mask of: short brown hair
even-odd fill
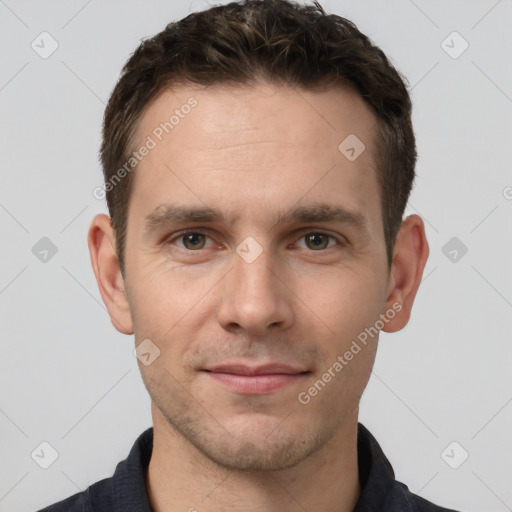
[[[123,277],[125,276],[124,257],[128,207],[133,181],[133,173],[123,173],[124,178],[112,187],[114,176],[130,158],[135,132],[144,111],[160,92],[172,86],[194,84],[207,86],[211,84],[252,85],[262,81],[313,90],[322,85],[349,85],[357,90],[375,114],[378,122],[377,163],[388,264],[390,266],[395,241],[415,176],[416,150],[411,118],[411,101],[402,76],[391,64],[383,52],[349,20],[333,14],[327,15],[317,0],[311,5],[302,5],[290,0],[242,0],[191,14],[179,21],[170,23],[158,34],[142,42],[125,64],[106,108],[103,123],[103,136],[100,153],[106,187],[107,203],[116,239],[116,248]]]

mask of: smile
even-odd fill
[[[308,371],[284,365],[268,365],[260,367],[250,367],[242,365],[224,365],[204,370],[208,377],[233,392],[246,395],[257,395],[270,394],[300,381],[311,372]]]

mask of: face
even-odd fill
[[[138,364],[153,404],[155,421],[175,431],[214,462],[231,468],[278,469],[293,466],[327,444],[356,410],[374,361],[378,335],[371,337],[349,361],[344,355],[367,327],[374,326],[388,307],[389,275],[386,257],[375,149],[376,118],[356,92],[341,88],[312,92],[262,84],[253,88],[215,87],[167,91],[155,100],[140,120],[137,148],[152,138],[156,144],[138,165],[128,215],[125,289],[137,345],[147,339],[161,352],[150,365]],[[160,128],[178,108],[179,119],[167,133]],[[352,143],[353,151],[339,145],[353,133],[365,147]]]

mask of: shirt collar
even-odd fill
[[[361,488],[361,493],[359,499],[353,512],[365,512],[369,510],[375,510],[375,506],[384,504],[389,497],[396,489],[396,483],[394,471],[389,461],[386,457],[377,441],[365,426],[358,422],[358,436],[357,441],[358,455],[359,477]]]
[[[135,442],[126,460],[122,461],[117,465],[113,478],[113,512],[154,512],[150,504],[148,492],[146,484],[146,476],[153,448],[153,427],[150,427],[141,434]]]

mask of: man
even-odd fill
[[[325,13],[319,4],[303,6],[284,0],[248,0],[189,15],[141,44],[126,64],[105,111],[101,152],[110,217],[97,214],[90,227],[88,243],[98,287],[117,331],[135,335],[140,371],[152,401],[153,427],[144,432],[114,474],[45,511],[318,511],[447,511],[411,493],[405,485],[395,481],[393,471],[375,439],[358,420],[358,407],[375,359],[379,331],[396,332],[407,324],[429,252],[423,222],[416,214],[402,219],[413,181],[416,156],[409,95],[400,76],[381,51],[348,20]]]

